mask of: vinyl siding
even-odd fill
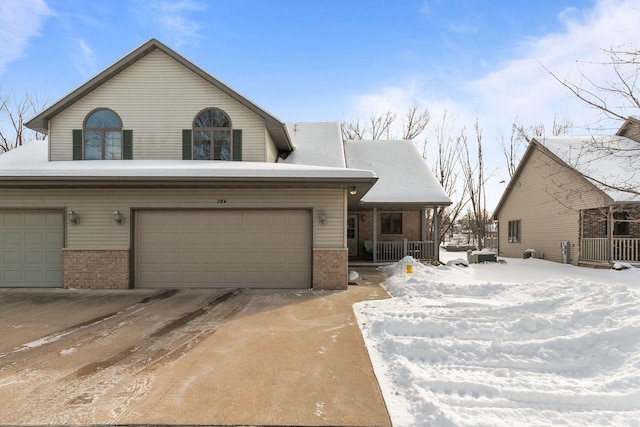
[[[81,129],[88,113],[97,108],[111,108],[121,117],[124,129],[133,129],[133,159],[182,159],[181,142],[183,129],[190,129],[197,114],[204,109],[214,107],[224,110],[230,117],[233,127],[243,131],[243,161],[265,161],[265,124],[263,119],[194,73],[159,50],[156,49],[59,114],[50,121],[50,160],[72,160],[72,129]]]
[[[0,208],[72,208],[79,217],[79,224],[67,226],[67,236],[66,247],[72,249],[129,249],[131,242],[131,209],[140,208],[198,208],[231,209],[257,208],[268,209],[312,209],[313,241],[314,248],[345,248],[344,238],[346,194],[343,189],[218,189],[8,189],[0,191]],[[124,226],[114,223],[112,212],[117,208],[125,218]],[[323,226],[319,221],[319,214],[322,210],[326,212],[326,222]],[[218,203],[223,199],[226,203]]]
[[[266,142],[265,149],[265,153],[266,161],[269,162],[276,162],[277,160],[278,155],[278,151],[270,135],[266,129],[265,130]]]
[[[556,262],[561,262],[560,241],[569,241],[571,263],[577,266],[579,255],[580,210],[589,207],[602,206],[604,202],[604,195],[588,183],[576,172],[558,163],[536,148],[523,167],[519,176],[499,214],[499,248],[501,256],[512,257],[521,257],[526,249],[533,249],[544,254],[544,258]],[[521,238],[519,243],[508,243],[508,222],[521,220]]]

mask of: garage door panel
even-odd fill
[[[62,212],[48,211],[32,211],[18,212],[0,211],[0,287],[62,287],[63,283],[62,264],[62,251],[64,244],[64,216]]]
[[[10,266],[13,264],[22,264],[23,260],[23,254],[22,252],[12,251],[5,251],[3,254],[2,260],[5,267],[5,268]]]
[[[6,245],[18,245],[22,247],[22,232],[6,231],[1,234],[3,234],[2,243]],[[11,225],[6,226],[11,228]]]
[[[136,287],[231,287],[310,288],[312,239],[311,232],[311,216],[309,211],[253,210],[249,211],[212,210],[208,211],[136,211],[135,261]],[[171,235],[170,239],[159,238],[145,239],[147,235],[164,235]],[[163,255],[169,252],[180,255],[169,262]],[[154,269],[165,272],[160,275],[148,274]],[[169,269],[175,276],[168,276]]]

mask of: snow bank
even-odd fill
[[[559,425],[640,425],[640,293],[616,282],[620,279],[638,282],[638,271],[603,271],[555,265],[549,261],[508,259],[508,264],[473,265],[469,267],[419,265],[415,274],[407,275],[396,265],[385,270],[392,275],[383,285],[394,298],[355,304],[356,313],[394,425],[470,426]],[[532,273],[542,267],[551,277],[542,281],[531,281]],[[476,269],[491,280],[470,280],[469,272]],[[517,284],[501,280],[504,271],[508,280],[513,278],[515,269],[519,271],[520,279]],[[609,277],[608,281],[595,281],[592,277]]]

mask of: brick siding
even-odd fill
[[[126,289],[130,287],[130,254],[129,250],[78,250],[64,249],[63,254],[64,278],[64,288],[89,289]]]
[[[312,281],[314,290],[346,290],[348,282],[348,249],[313,249],[313,277]]]

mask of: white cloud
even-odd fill
[[[554,119],[570,118],[575,125],[574,134],[584,134],[590,131],[587,126],[595,124],[616,126],[609,123],[598,122],[602,115],[578,100],[550,76],[544,66],[559,76],[579,80],[578,66],[589,77],[601,83],[613,82],[612,67],[593,65],[609,58],[604,49],[634,46],[638,50],[640,37],[640,2],[636,0],[597,0],[589,10],[566,9],[557,15],[562,30],[518,41],[512,58],[494,65],[490,71],[479,79],[464,81],[451,81],[447,98],[437,97],[433,93],[442,93],[441,88],[430,87],[434,80],[428,79],[429,71],[392,87],[382,87],[354,98],[352,104],[354,117],[367,118],[370,114],[391,110],[402,114],[408,106],[417,101],[431,110],[434,125],[446,110],[459,128],[466,127],[468,135],[472,137],[473,122],[478,119],[483,130],[483,140],[490,170],[496,170],[495,181],[509,178],[503,168],[504,161],[497,141],[500,135],[508,137],[512,120],[517,119],[525,125],[543,124],[550,130]],[[489,209],[495,206],[504,186],[492,185],[489,192]],[[443,80],[442,85],[449,84]]]
[[[206,9],[205,4],[194,0],[181,0],[177,1],[171,0],[151,0],[139,2],[139,1],[132,2],[132,7],[138,12],[138,16],[144,21],[150,20],[152,24],[158,25],[163,38],[167,39],[168,43],[178,48],[201,37],[199,32],[203,29],[197,22],[194,15]]]
[[[96,57],[94,52],[88,44],[82,39],[78,39],[76,44],[77,50],[73,55],[73,62],[75,67],[84,78],[88,78],[92,76],[96,73],[96,63],[95,59]]]
[[[51,10],[43,0],[22,0],[18,1],[4,1],[0,2],[0,75],[2,74],[6,66],[11,62],[24,56],[26,50],[30,39],[40,34],[40,30],[46,17],[52,14]]]
[[[558,17],[564,27],[563,31],[524,41],[519,48],[519,57],[507,61],[480,79],[466,83],[466,87],[474,100],[482,109],[504,117],[518,117],[523,121],[532,123],[551,122],[554,116],[569,117],[579,126],[591,125],[597,121],[599,114],[575,99],[572,95],[550,76],[545,67],[560,77],[579,82],[579,69],[595,81],[605,84],[614,80],[611,67],[596,64],[608,61],[608,56],[604,49],[636,46],[640,36],[640,28],[637,24],[640,4],[636,1],[599,0],[591,10],[580,14],[573,9],[561,12]]]

